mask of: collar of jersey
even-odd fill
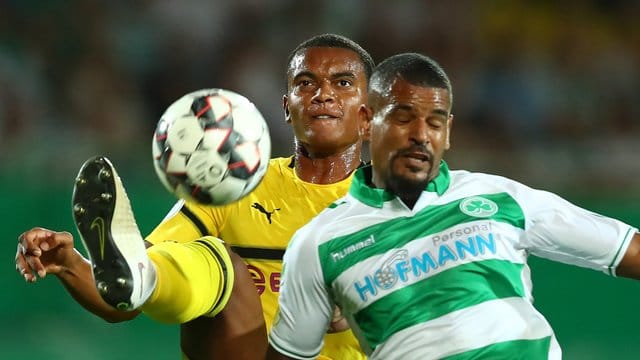
[[[383,189],[375,188],[372,183],[372,172],[371,165],[357,169],[349,193],[358,200],[370,206],[382,208],[384,202],[394,199],[395,195]],[[450,182],[450,175],[447,163],[441,159],[438,176],[429,182],[426,187],[425,191],[432,192],[436,192],[440,197],[448,189]]]

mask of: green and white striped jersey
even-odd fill
[[[370,187],[370,168],[358,169],[348,195],[338,200],[295,234],[285,255],[279,302],[279,311],[269,336],[271,345],[284,354],[297,359],[311,359],[319,354],[324,334],[337,305],[341,308],[365,351],[373,359],[471,359],[480,358],[503,359],[561,359],[561,351],[550,325],[532,304],[532,287],[527,259],[530,254],[615,275],[615,270],[637,229],[616,220],[584,210],[549,192],[532,189],[515,181],[498,176],[462,171],[450,171],[443,160],[438,177],[429,183],[412,210],[390,193]]]

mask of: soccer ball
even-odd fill
[[[163,114],[156,127],[153,140],[153,159],[155,170],[161,181],[167,189],[178,197],[186,200],[214,206],[227,204],[238,200],[253,190],[263,178],[270,158],[271,142],[267,125],[263,117],[252,102],[240,94],[225,89],[203,89],[185,95],[170,105]]]

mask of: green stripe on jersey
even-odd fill
[[[516,340],[498,343],[472,350],[462,353],[443,358],[447,360],[460,360],[483,359],[508,360],[519,359],[533,360],[549,358],[550,337],[545,337],[540,339],[526,340]]]
[[[458,266],[388,294],[355,314],[355,319],[371,347],[374,348],[398,331],[436,318],[454,311],[459,310],[491,300],[514,297],[523,297],[525,293],[521,279],[522,265],[503,260],[486,260]],[[389,318],[387,309],[394,309],[395,314],[402,314],[402,318]]]
[[[460,210],[460,204],[465,198],[442,205],[428,206],[411,217],[399,217],[364,228],[354,233],[336,238],[319,245],[319,255],[322,265],[325,282],[330,286],[335,279],[344,271],[361,261],[373,256],[385,253],[388,249],[399,248],[416,239],[440,232],[459,224],[485,219],[506,223],[519,228],[524,228],[524,214],[517,202],[508,193],[474,195],[494,201],[499,208],[496,213],[488,217],[481,218],[468,215]],[[367,239],[374,234],[376,243],[350,253],[342,259],[334,261],[331,253],[338,253]]]

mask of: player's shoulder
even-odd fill
[[[265,183],[277,182],[281,182],[283,178],[289,178],[293,176],[292,157],[277,157],[269,160],[269,164],[265,175],[262,182]]]
[[[292,155],[287,157],[275,157],[270,159],[269,162],[269,167],[271,168],[278,169],[279,172],[283,172],[283,171],[287,172],[292,171],[293,167],[293,159]]]
[[[343,218],[354,210],[354,207],[357,207],[361,205],[361,202],[354,198],[350,193],[346,193],[346,194],[338,198],[329,204],[326,208],[319,212],[319,214],[314,217],[310,223],[312,222],[316,223],[316,226],[321,226],[328,223],[338,221]]]
[[[337,232],[343,229],[343,222],[348,221],[349,217],[353,212],[354,206],[358,206],[358,202],[348,195],[345,195],[330,204],[303,226],[296,231],[294,238],[304,238],[305,246],[313,247],[321,244],[335,237]]]
[[[493,174],[463,170],[450,170],[450,177],[451,185],[453,188],[466,187],[471,187],[481,189],[488,192],[520,192],[528,188],[527,186],[516,180],[508,178],[504,176]]]
[[[457,181],[487,181],[492,182],[496,181],[499,183],[510,183],[516,181],[501,175],[473,171],[463,170],[455,170],[450,170],[450,177],[452,182]]]
[[[289,167],[290,162],[291,164],[292,159],[291,157],[285,158],[279,157],[270,159],[265,175],[257,187],[257,189],[261,187],[263,188],[267,187],[270,188],[282,183],[287,180],[292,178],[293,174],[293,169]]]

